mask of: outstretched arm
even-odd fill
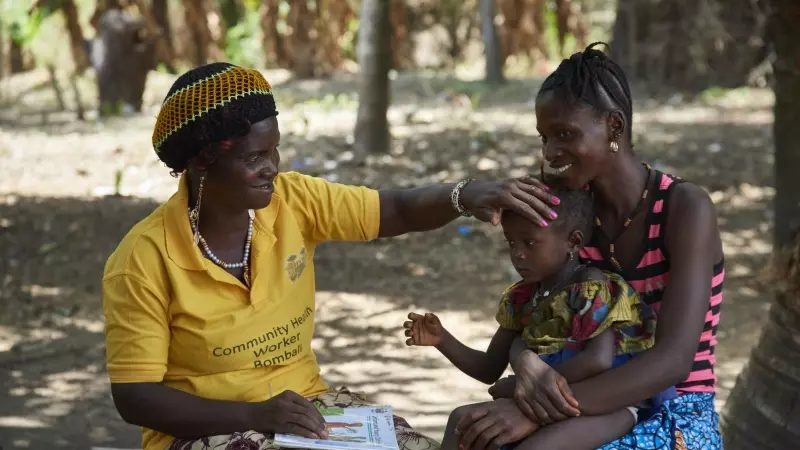
[[[479,381],[489,384],[494,383],[508,366],[509,360],[509,352],[513,340],[518,332],[500,327],[493,337],[486,351],[480,351],[466,346],[445,329],[437,316],[431,313],[427,313],[423,315],[411,312],[408,316],[409,320],[404,323],[406,344],[410,346],[432,346],[436,348],[462,372]]]
[[[451,195],[457,184],[442,184],[402,190],[380,190],[380,237],[391,237],[413,232],[432,230],[443,226],[459,216],[451,201]],[[528,219],[540,223],[544,220],[538,211],[543,211],[547,216],[552,212],[548,206],[555,204],[551,196],[546,193],[540,181],[530,178],[522,178],[503,181],[472,181],[462,188],[459,195],[460,204],[480,220],[498,224],[502,209],[512,209]]]
[[[517,333],[500,327],[493,337],[486,351],[475,350],[463,344],[446,330],[444,330],[440,344],[435,347],[461,371],[473,378],[486,384],[491,384],[497,381],[507,367],[509,362],[508,356],[511,345]]]

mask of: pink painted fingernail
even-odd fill
[[[549,191],[550,189],[548,186],[544,185],[543,188],[545,191]]]
[[[550,213],[550,217],[553,219],[555,219],[559,216],[553,211],[551,211]]]
[[[547,227],[548,225],[549,224],[545,221],[543,219],[540,223],[542,227]]]
[[[554,196],[553,198],[552,196],[553,203],[557,205],[560,204],[560,200],[559,198]]]

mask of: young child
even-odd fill
[[[543,360],[557,371],[570,383],[581,381],[621,364],[654,344],[655,312],[641,301],[636,291],[617,274],[582,265],[576,254],[589,239],[594,218],[592,194],[586,190],[567,190],[558,179],[548,181],[548,187],[562,201],[555,211],[559,216],[545,228],[534,226],[516,214],[505,211],[501,221],[505,237],[508,242],[511,261],[522,279],[505,290],[501,298],[496,318],[500,326],[485,352],[467,347],[448,332],[434,314],[410,314],[404,325],[407,345],[434,346],[464,373],[486,384],[496,383],[508,365],[513,344],[520,339]],[[536,431],[516,446],[520,450],[547,448],[577,448],[570,443],[573,436],[594,433],[593,439],[599,447],[629,432],[636,423],[638,409],[630,407],[630,414],[621,412],[593,418],[592,426],[587,427],[580,416],[567,419],[547,433]],[[494,398],[513,398],[513,376],[492,387],[490,392]],[[459,419],[451,415],[442,446],[443,450],[454,450],[459,444],[452,431]],[[676,395],[673,388],[640,406],[653,407]]]

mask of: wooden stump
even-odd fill
[[[143,95],[148,72],[155,66],[155,43],[143,19],[113,8],[103,13],[97,22],[97,35],[90,45],[91,62],[96,72],[99,100],[99,112],[101,116],[114,115],[129,111],[141,112]]]

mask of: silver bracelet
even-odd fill
[[[453,207],[461,216],[468,217],[472,217],[472,213],[465,208],[461,202],[460,198],[461,192],[466,185],[467,185],[474,180],[470,178],[469,179],[465,179],[456,184],[456,186],[452,189],[451,194],[451,202]]]

